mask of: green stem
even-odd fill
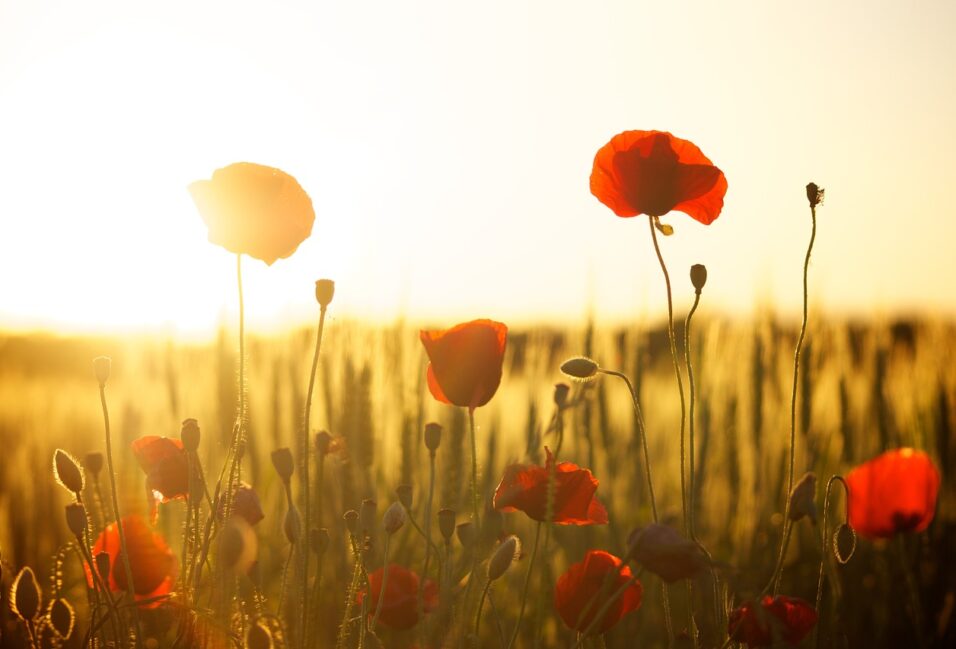
[[[520,608],[518,617],[512,635],[507,648],[510,649],[514,646],[519,634],[521,624],[526,606],[528,592],[535,561],[537,553],[542,523],[538,522],[536,525],[532,551],[524,582]]]
[[[818,647],[818,631],[820,626],[819,619],[822,618],[821,606],[825,572],[825,562],[828,556],[827,546],[829,539],[828,525],[829,519],[829,507],[831,495],[831,488],[834,482],[839,481],[843,486],[845,491],[845,495],[848,499],[849,493],[849,488],[843,477],[838,475],[832,475],[828,481],[826,486],[824,503],[823,508],[823,518],[821,534],[821,557],[816,596],[815,603],[815,609],[818,615],[818,622],[813,629],[813,638],[811,643],[814,647]]]
[[[479,511],[480,511],[479,502],[478,472],[476,434],[476,429],[474,417],[474,409],[469,407],[468,412],[470,433],[472,456],[472,487],[473,513],[475,529],[475,534],[476,544],[479,537],[480,526]]]
[[[369,627],[369,631],[374,634],[383,607],[389,574],[388,564],[390,544],[391,534],[386,534],[384,549],[383,566],[383,573],[382,582],[376,607],[371,623]]]
[[[487,579],[480,598],[475,621],[474,633],[476,646],[480,646],[479,634],[480,630],[480,625],[484,603],[487,597],[491,583],[491,579]]]

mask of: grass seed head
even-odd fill
[[[38,614],[40,610],[42,597],[40,588],[33,571],[30,566],[23,567],[15,578],[11,588],[10,597],[13,612],[25,622],[33,620]]]
[[[75,494],[80,494],[84,488],[85,482],[84,472],[76,459],[62,449],[57,449],[54,454],[54,474],[57,481],[66,489]]]
[[[200,430],[197,419],[189,418],[182,421],[181,436],[184,449],[189,452],[197,452],[200,441]]]

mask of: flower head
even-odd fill
[[[419,576],[414,572],[396,564],[388,564],[388,577],[379,622],[393,629],[402,630],[414,627],[418,622],[417,596],[419,585]],[[380,568],[368,574],[369,588],[371,593],[367,609],[371,614],[377,609],[382,588],[384,569]],[[438,606],[438,586],[431,580],[426,580],[423,590],[424,596],[424,610],[427,614]],[[358,603],[362,604],[367,592],[363,589],[358,594]]]
[[[692,143],[662,131],[625,131],[615,136],[596,153],[590,181],[591,192],[618,216],[631,217],[643,214],[654,217],[662,216],[671,211],[681,211],[707,226],[719,216],[727,188],[727,181],[722,172]]]
[[[136,599],[150,599],[169,593],[177,574],[177,566],[175,557],[162,537],[153,531],[142,517],[135,515],[122,518],[133,582],[133,589]],[[106,527],[94,543],[92,554],[105,553],[109,558],[109,571],[108,578],[109,588],[114,591],[124,591],[128,589],[127,577],[123,561],[118,527],[115,522]],[[93,582],[92,575],[87,572],[87,580],[92,588]]]
[[[147,489],[164,502],[177,498],[184,498],[188,496],[189,488],[189,472],[187,455],[181,440],[156,436],[144,436],[134,441],[131,446],[134,454],[147,477],[146,482]]]
[[[554,497],[554,522],[558,524],[575,525],[606,524],[609,520],[606,508],[594,497],[599,483],[588,469],[583,469],[570,462],[555,463],[551,451],[546,448],[547,459],[545,466],[525,465],[517,464],[506,467],[504,476],[496,489],[493,502],[496,509],[508,512],[523,510],[532,520],[545,521],[547,516],[547,497],[549,478],[553,465],[555,478]]]
[[[447,330],[421,330],[420,337],[430,361],[427,372],[428,387],[434,398],[444,403],[472,409],[485,405],[494,395],[501,381],[503,361],[507,337],[507,326],[499,322],[483,319],[459,324]]]
[[[571,566],[557,581],[555,591],[555,608],[566,625],[579,632],[587,630],[600,610],[612,595],[632,577],[631,570],[617,557],[604,551],[590,550],[582,561]],[[609,609],[593,629],[594,634],[604,633],[616,624],[628,613],[641,607],[643,589],[639,581],[634,581]],[[610,579],[610,583],[605,586],[605,579]]]
[[[861,535],[868,538],[888,538],[899,532],[919,532],[926,529],[934,517],[941,477],[927,453],[909,448],[890,450],[854,469],[845,477],[849,488],[848,510],[850,525]]]
[[[796,645],[811,631],[818,618],[816,610],[808,603],[798,598],[793,598],[781,595],[774,597],[768,595],[763,597],[758,608],[753,602],[748,602],[731,612],[728,624],[729,635],[734,641],[741,642],[752,648],[776,646],[774,640],[781,639],[790,645]]]
[[[278,259],[290,257],[297,248],[311,233],[315,216],[311,199],[294,178],[279,169],[247,162],[240,162],[215,170],[211,180],[199,180],[189,185],[189,191],[208,229],[208,240],[236,254],[247,254],[271,265]]]

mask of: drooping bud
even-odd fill
[[[12,611],[24,621],[32,621],[39,613],[41,606],[41,591],[33,570],[27,566],[22,568],[15,578],[11,590],[10,598]]]
[[[848,524],[844,523],[837,527],[833,534],[832,545],[835,558],[841,564],[847,564],[855,552],[857,541],[857,536],[854,530]]]
[[[313,528],[310,532],[310,547],[312,551],[320,557],[324,555],[328,548],[330,543],[330,536],[328,530],[325,528]]]
[[[814,208],[823,202],[824,198],[825,190],[814,183],[811,182],[806,185],[806,193],[811,208]]]
[[[557,408],[562,409],[566,407],[570,390],[569,384],[563,383],[556,383],[554,387],[553,400]]]
[[[73,503],[66,506],[65,511],[68,528],[78,540],[83,540],[87,524],[87,516],[85,508],[81,503]]]
[[[700,294],[707,281],[707,270],[705,266],[701,264],[695,264],[691,266],[690,273],[690,278],[693,286],[697,294]]]
[[[358,530],[358,523],[359,515],[357,511],[353,510],[347,510],[343,516],[347,529],[353,536],[357,534]]]
[[[487,574],[489,580],[493,581],[501,577],[506,572],[513,562],[520,555],[520,541],[516,535],[510,535],[503,541],[498,546],[488,563]]]
[[[378,521],[377,518],[377,505],[376,501],[369,499],[364,499],[359,511],[359,528],[362,533],[370,537],[375,536],[376,529]]]
[[[413,486],[406,484],[401,484],[396,489],[396,493],[399,501],[406,509],[411,510],[413,499]]]
[[[271,454],[271,458],[273,465],[282,481],[288,485],[294,470],[294,462],[290,448],[284,447],[274,450]]]
[[[283,528],[288,541],[292,544],[296,544],[302,536],[302,526],[301,517],[297,508],[293,504],[286,512]]]
[[[61,449],[57,449],[54,454],[54,474],[57,481],[65,488],[69,491],[75,494],[80,494],[83,490],[85,482],[83,471],[78,462],[68,453]]]
[[[94,371],[96,379],[101,386],[105,385],[109,379],[111,374],[111,358],[106,356],[95,357],[93,361]]]
[[[249,627],[245,641],[245,649],[273,649],[273,644],[272,635],[268,628],[264,625],[262,621],[258,621]]]
[[[431,422],[425,425],[424,432],[424,442],[426,447],[433,456],[441,444],[442,427],[439,423]]]
[[[475,531],[474,524],[470,521],[466,521],[466,522],[459,524],[456,529],[457,536],[462,546],[468,548],[472,545],[475,540]]]
[[[184,449],[188,452],[197,452],[200,441],[200,428],[196,419],[189,418],[182,421],[181,435],[181,439]]]
[[[391,535],[398,531],[404,525],[406,518],[406,513],[405,508],[401,502],[394,502],[389,507],[383,516],[383,526],[387,534]]]
[[[52,602],[48,613],[51,626],[60,639],[65,640],[71,636],[73,631],[75,620],[75,614],[72,606],[66,599],[58,598]]]
[[[798,521],[805,516],[809,517],[813,524],[815,525],[817,521],[817,511],[815,501],[816,475],[812,472],[807,472],[794,486],[789,497],[789,519],[794,522]]]
[[[316,434],[315,441],[317,451],[320,459],[324,457],[329,453],[333,439],[332,435],[326,431],[323,430]]]
[[[103,580],[104,584],[108,585],[111,571],[111,559],[108,553],[104,551],[96,554],[94,560],[97,572]]]
[[[584,357],[576,357],[568,360],[563,363],[560,368],[561,372],[573,380],[584,381],[592,379],[598,373],[599,365],[591,359]]]
[[[456,511],[449,509],[440,509],[437,513],[439,529],[446,543],[450,543],[456,528]]]
[[[104,458],[101,452],[90,452],[85,457],[83,462],[84,466],[93,476],[95,480],[104,466]]]
[[[321,279],[316,281],[315,290],[316,300],[323,309],[327,307],[333,299],[335,287],[334,281],[329,279]]]

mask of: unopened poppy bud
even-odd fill
[[[313,528],[310,533],[310,547],[314,553],[321,557],[324,555],[328,548],[330,543],[330,536],[328,530],[325,528]]]
[[[440,533],[441,533],[446,543],[449,543],[455,532],[456,524],[456,511],[449,509],[440,509],[437,514]]]
[[[707,270],[705,266],[701,264],[695,264],[691,266],[690,273],[690,278],[697,294],[700,294],[707,281]]]
[[[824,199],[825,190],[814,183],[811,182],[807,184],[806,189],[807,196],[811,209],[822,203]]]
[[[852,557],[855,552],[857,541],[857,536],[855,530],[845,523],[838,526],[833,535],[832,544],[834,555],[837,561],[841,564],[846,564]]]
[[[424,432],[424,442],[427,449],[433,454],[436,452],[440,445],[442,431],[442,427],[439,423],[431,422],[425,425]]]
[[[565,383],[556,383],[554,387],[553,400],[556,406],[560,409],[566,407],[570,390],[570,386]]]
[[[473,523],[470,521],[466,521],[466,522],[459,524],[456,529],[457,536],[463,547],[470,547],[475,539],[475,531]]]
[[[285,447],[272,451],[271,456],[273,465],[283,482],[288,483],[294,471],[294,461],[290,449]]]
[[[60,639],[68,639],[72,634],[75,621],[75,614],[72,606],[66,599],[58,598],[52,602],[49,613],[50,623],[53,629]]]
[[[73,503],[65,507],[67,525],[76,538],[82,540],[84,536],[87,524],[87,516],[84,505],[77,503]]]
[[[24,621],[31,621],[38,615],[41,605],[41,591],[33,570],[28,566],[21,569],[14,580],[11,590],[10,597],[14,613]]]
[[[335,285],[333,280],[327,279],[321,279],[316,281],[315,290],[316,300],[322,308],[326,308],[332,301],[334,294]]]
[[[283,528],[288,541],[292,544],[296,544],[301,537],[302,531],[301,517],[297,508],[293,505],[287,510],[284,522]]]
[[[245,641],[245,649],[273,649],[273,644],[272,635],[268,628],[260,621],[259,621],[249,627]]]
[[[69,491],[75,494],[80,494],[83,490],[85,481],[83,471],[76,460],[68,453],[61,449],[57,449],[54,454],[54,474],[57,481],[65,488]]]
[[[597,374],[599,367],[595,361],[585,357],[575,357],[564,362],[560,368],[561,372],[573,379],[584,381],[590,380]]]
[[[200,441],[200,430],[197,419],[188,418],[182,422],[181,435],[181,439],[184,449],[188,452],[197,452]]]
[[[331,434],[326,431],[321,431],[316,434],[315,440],[316,448],[320,458],[325,456],[329,453],[333,439]]]
[[[506,572],[513,562],[520,555],[520,541],[517,536],[511,535],[498,545],[488,564],[487,575],[489,580],[493,581],[499,578]]]
[[[358,521],[359,515],[357,511],[353,510],[347,510],[343,516],[347,529],[352,535],[356,535],[358,531]]]
[[[105,584],[109,585],[109,579],[111,571],[111,559],[108,553],[104,551],[96,554],[94,558],[94,562],[98,573]]]
[[[95,377],[101,386],[106,384],[110,377],[111,371],[111,358],[106,356],[95,357],[93,362]]]
[[[808,472],[795,484],[790,494],[789,501],[789,519],[794,522],[801,520],[806,515],[815,525],[817,521],[817,511],[815,501],[816,477],[813,472]]]
[[[404,525],[406,518],[405,508],[401,502],[393,502],[386,511],[383,517],[383,525],[386,533],[390,535],[395,533]]]
[[[99,452],[90,452],[85,456],[83,464],[86,469],[96,478],[102,469],[104,462],[103,454]]]
[[[369,499],[364,499],[359,511],[359,527],[360,531],[369,536],[374,536],[377,524],[377,505],[376,501]]]
[[[411,510],[413,499],[413,486],[406,484],[401,484],[396,489],[396,493],[399,501],[406,509]]]

